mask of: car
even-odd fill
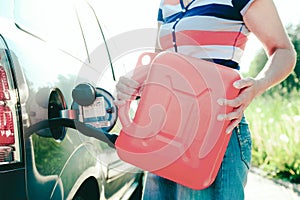
[[[142,194],[144,171],[119,159],[113,144],[120,128],[114,126],[117,120],[117,108],[113,103],[113,89],[116,83],[116,74],[120,75],[124,72],[112,68],[112,60],[103,29],[94,8],[87,0],[53,0],[49,1],[31,0],[2,0],[0,4],[0,150],[0,199],[89,199],[140,199]]]

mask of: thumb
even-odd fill
[[[247,78],[238,80],[233,83],[233,86],[238,89],[240,89],[252,86],[254,83],[254,79],[249,77]]]
[[[124,105],[126,102],[125,100],[114,100],[114,104],[119,107],[120,106]]]

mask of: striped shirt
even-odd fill
[[[249,32],[243,21],[243,16],[250,5],[255,0],[193,0],[185,7],[182,0],[161,0],[158,16],[158,20],[161,24],[161,27],[159,31],[159,45],[162,50],[173,51],[183,54],[203,59],[212,60],[216,63],[224,65],[232,68],[239,69],[239,63],[243,54]]]

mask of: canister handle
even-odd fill
[[[122,130],[128,134],[133,135],[136,137],[142,138],[146,137],[150,137],[156,134],[161,128],[164,123],[164,120],[151,120],[159,116],[163,119],[165,115],[165,111],[159,106],[153,106],[149,112],[149,116],[151,121],[148,125],[142,126],[135,123],[133,121],[129,115],[132,99],[127,101],[123,104],[118,106],[118,115],[123,128]],[[138,82],[141,88],[143,87],[147,78],[149,70],[150,70],[151,64],[157,54],[158,53],[154,53],[146,52],[140,55],[137,62],[136,67],[133,73],[132,79]],[[135,134],[138,132],[140,134]]]

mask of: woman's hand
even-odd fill
[[[115,102],[116,105],[121,105],[125,103],[125,101],[127,101],[135,98],[139,92],[140,84],[140,83],[131,78],[127,76],[121,76],[116,86],[116,96],[117,100]]]
[[[240,89],[240,93],[239,94],[236,98],[231,100],[227,99],[218,99],[218,105],[233,107],[233,111],[227,114],[219,114],[218,117],[217,117],[219,121],[225,120],[229,120],[231,121],[226,130],[226,134],[231,133],[234,128],[238,125],[241,120],[243,116],[243,114],[246,109],[253,100],[259,93],[258,86],[259,85],[258,81],[252,78],[246,78],[237,81],[233,84],[235,88]]]
[[[140,66],[135,68],[134,71],[130,72],[125,75],[120,77],[118,82],[116,85],[116,96],[117,100],[115,102],[116,106],[124,104],[126,101],[135,99],[139,95],[143,88],[144,82],[145,81],[147,76],[150,69],[150,65],[143,65],[145,66]]]
[[[217,100],[220,105],[230,106],[234,108],[234,110],[227,114],[221,114],[218,116],[218,120],[232,120],[226,130],[229,134],[240,121],[245,110],[254,98],[283,80],[293,71],[296,61],[296,53],[292,44],[282,24],[274,4],[272,0],[255,0],[250,6],[243,17],[246,26],[262,43],[265,50],[268,56],[268,61],[259,74],[254,79],[250,78],[246,78],[235,82],[233,86],[241,90],[238,97],[231,100],[221,99]]]

